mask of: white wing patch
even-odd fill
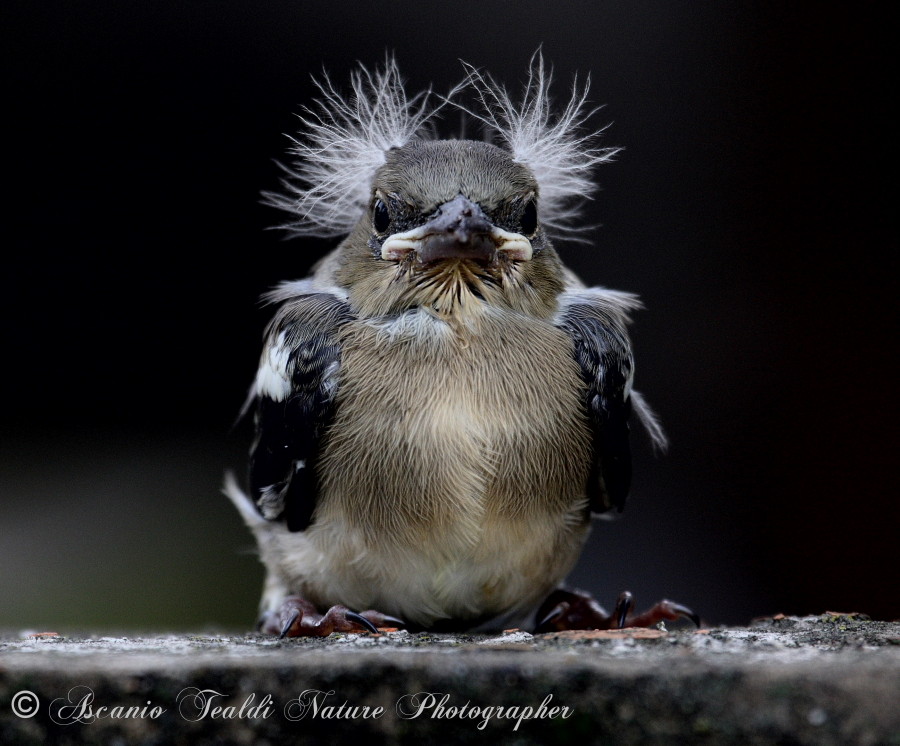
[[[291,391],[290,375],[288,369],[290,350],[286,345],[286,332],[281,332],[272,346],[267,349],[256,376],[256,396],[265,396],[276,401],[282,401],[288,397]]]

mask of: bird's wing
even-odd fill
[[[587,487],[591,513],[602,513],[614,508],[622,511],[629,491],[632,470],[629,437],[629,420],[632,409],[631,387],[634,367],[631,345],[626,330],[629,312],[640,305],[634,295],[596,288],[573,288],[560,296],[560,308],[556,320],[557,325],[572,338],[574,357],[580,368],[585,385],[585,406],[593,437],[594,460]]]
[[[266,340],[254,387],[256,435],[250,455],[250,491],[262,515],[269,520],[284,520],[291,531],[301,531],[311,523],[317,492],[316,465],[321,437],[332,418],[340,359],[339,330],[352,317],[346,299],[328,292],[313,292],[287,298],[266,330]]]

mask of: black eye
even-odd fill
[[[375,203],[373,209],[373,226],[376,232],[380,234],[386,232],[390,224],[390,217],[388,209],[384,202],[379,199]]]
[[[531,236],[537,231],[537,210],[534,200],[530,200],[525,206],[520,221],[520,225],[521,233],[526,236]]]

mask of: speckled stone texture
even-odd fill
[[[516,631],[493,636],[409,634],[405,632],[280,641],[258,635],[30,636],[26,633],[5,633],[0,640],[0,743],[236,743],[336,744],[352,738],[355,744],[506,743],[539,744],[769,744],[900,744],[900,623],[873,622],[857,615],[826,614],[815,617],[766,619],[746,628],[639,630],[532,635]]]

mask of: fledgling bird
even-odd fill
[[[287,178],[288,196],[268,195],[270,204],[293,212],[292,234],[344,237],[337,248],[317,264],[311,278],[283,284],[267,297],[279,307],[265,334],[265,344],[249,404],[255,408],[256,437],[250,457],[249,498],[230,479],[226,490],[256,537],[267,575],[261,606],[261,629],[281,635],[318,635],[398,625],[421,629],[605,628],[694,615],[686,608],[665,600],[639,616],[626,592],[609,615],[586,594],[558,588],[582,551],[592,514],[623,508],[630,484],[629,418],[634,412],[658,445],[665,439],[652,413],[632,385],[634,362],[626,327],[636,296],[582,284],[562,263],[549,238],[572,228],[577,202],[592,191],[591,170],[617,151],[595,146],[599,132],[584,132],[587,86],[575,89],[559,116],[551,115],[550,78],[538,53],[532,63],[523,101],[517,105],[496,82],[468,65],[465,82],[435,107],[426,94],[407,98],[394,60],[374,73],[361,69],[352,77],[352,95],[346,99],[325,78],[318,108],[307,110]],[[456,105],[494,132],[494,142],[438,139],[428,124],[438,109]],[[474,92],[477,108],[454,103],[462,88]]]

